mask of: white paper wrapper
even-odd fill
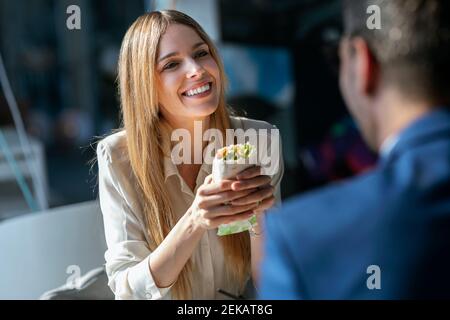
[[[212,172],[214,183],[225,179],[235,179],[236,175],[241,172],[253,166],[257,165],[257,154],[256,149],[255,146],[250,154],[249,158],[236,160],[227,160],[215,158],[213,161]],[[250,219],[246,220],[238,221],[227,224],[220,225],[218,229],[218,235],[221,236],[237,233],[249,230],[252,226],[256,224],[256,216],[252,216]]]

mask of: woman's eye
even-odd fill
[[[176,67],[177,65],[178,67],[178,63],[176,62],[170,62],[164,66],[163,69],[164,70],[172,69]]]
[[[202,50],[198,52],[195,54],[196,59],[198,57],[203,57],[208,55],[210,53],[204,50]]]

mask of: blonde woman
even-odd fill
[[[262,245],[262,229],[225,236],[217,237],[217,227],[221,224],[246,219],[256,214],[260,223],[264,212],[280,200],[279,184],[283,173],[282,158],[278,171],[272,176],[261,175],[260,167],[249,168],[236,180],[212,181],[211,165],[206,163],[190,163],[174,164],[171,157],[171,131],[179,129],[188,130],[194,137],[194,122],[199,121],[203,131],[214,127],[224,133],[226,129],[240,128],[273,129],[271,125],[265,122],[229,116],[224,99],[225,75],[219,56],[211,40],[193,19],[177,11],[150,12],[138,18],[128,30],[123,41],[119,59],[118,76],[123,126],[120,130],[99,142],[97,149],[99,172],[99,193],[108,249],[105,254],[109,285],[117,299],[224,299],[218,288],[237,296],[241,294],[250,276],[256,283]]]

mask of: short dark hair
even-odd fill
[[[438,103],[450,103],[450,0],[343,0],[344,33],[348,36],[360,36],[366,40],[374,57],[381,65],[383,79],[387,80],[389,84],[398,87],[403,93],[428,99]],[[368,29],[367,20],[371,14],[366,11],[371,4],[380,7],[381,29]]]

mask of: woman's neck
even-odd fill
[[[172,133],[176,130],[187,130],[189,134],[190,147],[191,151],[191,164],[198,162],[198,159],[194,159],[195,153],[203,155],[203,150],[207,145],[209,141],[203,141],[204,133],[210,128],[211,122],[211,116],[208,116],[202,119],[189,119],[185,120],[177,119],[166,120],[170,128],[169,139],[171,139]],[[179,141],[171,141],[171,149],[177,144],[181,142]],[[185,136],[184,132],[177,136]],[[201,150],[196,150],[196,148],[201,148]]]

